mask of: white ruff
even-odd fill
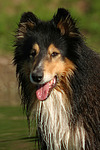
[[[52,150],[62,150],[62,146],[65,150],[81,150],[81,147],[85,150],[85,134],[84,129],[81,125],[80,127],[77,123],[76,130],[73,131],[69,123],[69,120],[72,115],[72,112],[71,107],[65,94],[60,92],[55,89],[51,92],[51,94],[47,100],[42,102],[39,102],[37,109],[37,115],[39,122],[38,126],[40,127],[42,134],[43,137],[42,137],[45,141],[47,145],[47,149]]]

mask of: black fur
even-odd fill
[[[100,58],[97,54],[87,47],[84,41],[82,36],[79,31],[74,20],[70,16],[69,12],[64,9],[58,9],[58,11],[51,21],[45,22],[38,19],[33,13],[29,12],[23,14],[21,18],[16,36],[15,52],[14,57],[14,63],[16,66],[16,73],[19,80],[19,85],[21,88],[21,94],[22,102],[26,108],[28,119],[30,115],[31,109],[35,102],[31,100],[34,94],[35,95],[33,89],[35,85],[31,84],[29,79],[29,75],[31,68],[30,54],[32,46],[35,42],[39,43],[41,50],[40,55],[45,55],[45,49],[52,43],[58,48],[59,48],[63,57],[66,57],[74,63],[77,69],[74,72],[74,76],[69,79],[71,85],[73,96],[70,100],[74,117],[71,120],[73,127],[74,127],[79,118],[83,118],[82,119],[86,133],[85,150],[99,150],[100,148],[100,92]],[[26,62],[28,65],[27,69],[23,68],[23,66]],[[22,37],[18,36],[21,32]],[[58,25],[60,21],[60,26]],[[20,23],[25,23],[23,24]]]

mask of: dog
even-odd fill
[[[35,16],[32,12],[25,12],[21,17],[16,34],[14,58],[14,64],[16,67],[16,74],[18,79],[19,85],[19,89],[21,93],[21,101],[26,111],[27,118],[29,123],[36,118],[37,129],[41,147],[39,149],[43,150],[100,150],[100,130],[99,126],[100,116],[100,56],[97,54],[86,45],[83,35],[80,32],[76,24],[76,22],[71,16],[68,10],[63,8],[59,8],[57,12],[50,21],[42,21]]]

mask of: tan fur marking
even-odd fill
[[[74,70],[76,69],[76,68],[72,61],[67,58],[65,60],[65,71],[67,74],[68,75],[72,75]]]
[[[29,21],[27,22],[23,22],[19,24],[19,26],[16,37],[18,38],[16,39],[20,39],[24,38],[25,35],[27,31],[27,27],[28,28],[31,30],[34,28],[35,24],[35,22],[34,24],[31,20],[31,22]]]
[[[28,21],[27,24],[30,29],[33,29],[35,25],[35,23],[31,21],[32,22]]]
[[[39,54],[40,49],[38,44],[36,42],[33,46],[33,50],[36,50],[36,53]]]
[[[65,30],[62,19],[61,19],[57,25],[57,28],[59,28],[63,36],[65,34]]]
[[[75,66],[69,59],[65,58],[64,62],[61,58],[61,56],[58,57],[56,57],[51,60],[52,61],[45,60],[44,65],[44,72],[48,73],[53,75],[53,77],[56,75],[64,76],[65,74],[66,71],[66,75],[72,75],[73,74],[73,70],[75,70]]]
[[[50,55],[54,52],[58,53],[59,55],[60,53],[60,52],[53,44],[50,44],[49,48],[48,46],[48,54]]]

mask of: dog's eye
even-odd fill
[[[51,55],[52,57],[56,57],[59,53],[55,52],[54,51]]]
[[[37,50],[33,49],[30,54],[30,58],[32,58],[33,56],[33,59],[36,55],[36,51]]]

